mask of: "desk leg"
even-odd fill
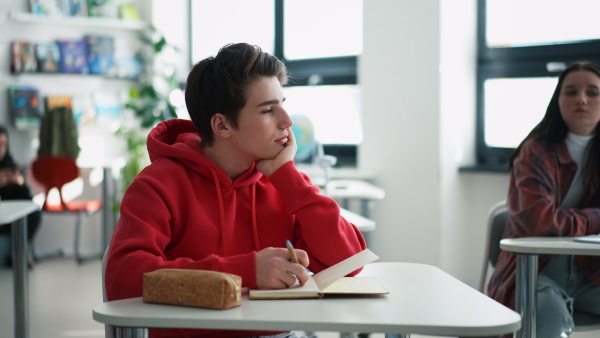
[[[117,217],[113,209],[115,202],[115,195],[117,191],[116,182],[112,174],[112,167],[108,166],[103,168],[103,179],[102,196],[103,200],[102,219],[102,248],[101,252],[103,253],[108,247],[114,231]]]
[[[121,327],[114,327],[115,333],[115,338],[148,338],[149,336],[149,330],[146,328],[141,328]]]
[[[361,214],[366,218],[371,218],[371,211],[373,200],[363,199],[361,201]]]
[[[111,195],[110,184],[112,178],[111,167],[104,167],[103,169],[102,196],[103,200],[102,213],[102,245],[101,252],[103,253],[106,249],[110,240],[109,225],[112,220],[110,218],[110,214],[112,211],[112,205],[110,202],[109,196]]]
[[[536,325],[537,285],[538,255],[516,254],[516,285],[515,302],[516,312],[520,314],[522,319],[522,325],[516,336],[518,338],[536,338]]]
[[[27,264],[28,245],[27,240],[27,217],[25,216],[12,224],[13,262],[13,274],[15,321],[15,338],[29,338],[30,334],[29,327],[28,271]]]

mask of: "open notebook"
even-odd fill
[[[389,293],[381,283],[375,277],[343,277],[348,274],[380,258],[368,249],[366,249],[310,277],[306,284],[301,286],[297,283],[292,287],[284,289],[254,289],[249,291],[249,299],[282,299],[305,298],[321,298],[326,294],[385,294]]]

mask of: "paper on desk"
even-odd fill
[[[375,277],[343,277],[348,274],[380,258],[368,249],[366,249],[320,272],[309,278],[307,282],[302,286],[298,284],[286,289],[254,289],[249,291],[249,299],[282,299],[305,298],[321,298],[325,293],[338,294],[387,294],[388,292]]]
[[[595,243],[600,244],[600,234],[593,234],[591,235],[590,235],[574,237],[573,240],[579,242],[591,243]]]

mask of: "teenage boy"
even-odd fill
[[[285,65],[275,57],[261,51],[258,47],[242,43],[224,46],[216,56],[197,62],[188,76],[185,93],[186,105],[192,121],[175,119],[162,122],[149,133],[147,144],[151,164],[140,173],[127,190],[121,205],[121,214],[110,245],[105,277],[108,300],[142,296],[142,273],[167,268],[214,270],[242,276],[244,288],[286,288],[298,281],[303,285],[308,277],[305,267],[316,273],[365,249],[365,240],[357,228],[340,216],[339,207],[333,199],[322,195],[306,175],[296,170],[293,160],[297,148],[291,128],[293,122],[283,105],[285,99],[282,88],[288,80]],[[294,332],[206,330],[151,330],[151,337],[244,337],[274,335],[278,337],[294,337]],[[293,243],[300,263],[293,263],[285,244],[288,239]]]

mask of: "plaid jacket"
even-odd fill
[[[565,143],[550,143],[537,139],[530,139],[522,147],[519,155],[515,160],[511,171],[507,205],[509,212],[508,223],[503,238],[512,238],[534,236],[579,236],[589,234],[600,233],[600,211],[598,204],[592,206],[591,200],[596,191],[592,191],[590,186],[586,187],[577,209],[560,209],[561,204],[568,191],[576,173],[577,165],[571,158]],[[489,296],[514,310],[515,298],[516,256],[505,251],[501,251],[489,284],[488,291]],[[594,284],[600,285],[600,256],[576,256],[579,267]],[[554,256],[540,255],[538,271],[542,271]]]

